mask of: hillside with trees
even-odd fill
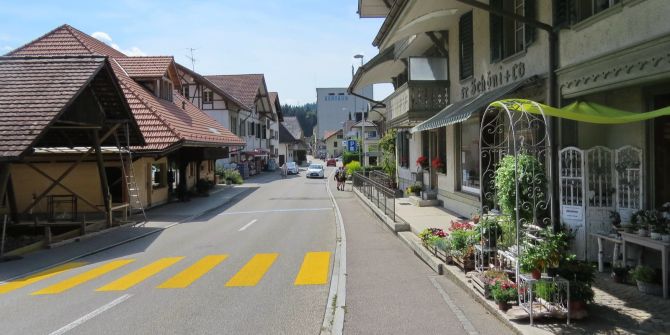
[[[316,103],[308,103],[301,105],[288,105],[286,104],[282,105],[282,114],[285,116],[293,116],[297,117],[303,131],[304,135],[308,137],[312,136],[313,130],[317,123],[317,115],[316,113],[317,107]]]

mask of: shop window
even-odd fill
[[[460,124],[459,131],[460,160],[459,164],[460,176],[460,187],[462,191],[470,193],[478,194],[480,187],[480,163],[479,142],[480,136],[479,132],[480,126],[480,122],[478,117],[473,117]]]
[[[466,79],[473,76],[473,16],[471,11],[461,16],[459,20],[459,55],[460,75],[460,79]]]
[[[535,28],[513,19],[490,13],[490,36],[491,58],[492,63],[516,54],[526,49],[535,39]],[[510,1],[496,0],[491,0],[491,7],[524,16],[531,19],[535,19],[535,0],[514,0]]]
[[[167,186],[167,163],[152,163],[151,166],[151,171],[152,185],[153,189],[161,188]]]

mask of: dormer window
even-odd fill
[[[173,101],[173,95],[172,97],[173,87],[172,82],[168,80],[164,79],[163,79],[161,80],[160,81],[160,91],[159,89],[160,94],[158,96],[162,99],[170,101]]]
[[[211,91],[204,91],[203,94],[203,103],[211,104],[213,101],[213,92]]]

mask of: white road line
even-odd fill
[[[431,281],[443,298],[443,299],[460,322],[466,332],[470,335],[479,335],[478,331],[475,328],[459,307],[455,303],[439,284],[435,278],[436,277],[430,277]]]
[[[128,299],[133,295],[130,294],[126,294],[97,309],[89,313],[67,325],[49,334],[50,335],[60,335],[65,333],[84,323],[102,313],[123,302]]]
[[[319,211],[330,210],[334,209],[331,207],[325,207],[323,208],[308,208],[286,209],[280,209],[266,210],[248,211],[230,212],[226,212],[218,214],[218,216],[228,215],[251,214],[265,213],[286,212],[302,212]]]
[[[255,219],[253,220],[242,227],[237,231],[243,231],[247,229],[247,228],[259,220]]]

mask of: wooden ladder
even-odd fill
[[[132,153],[129,147],[129,131],[127,124],[125,128],[126,134],[126,142],[127,146],[125,148],[120,145],[120,142],[116,133],[114,134],[119,152],[120,161],[122,170],[122,175],[124,176],[127,189],[129,208],[131,216],[135,212],[140,212],[143,219],[142,225],[148,221],[140,195],[140,190],[135,177],[134,165],[132,159]],[[126,165],[124,161],[124,150],[128,157],[128,169],[126,169]]]

